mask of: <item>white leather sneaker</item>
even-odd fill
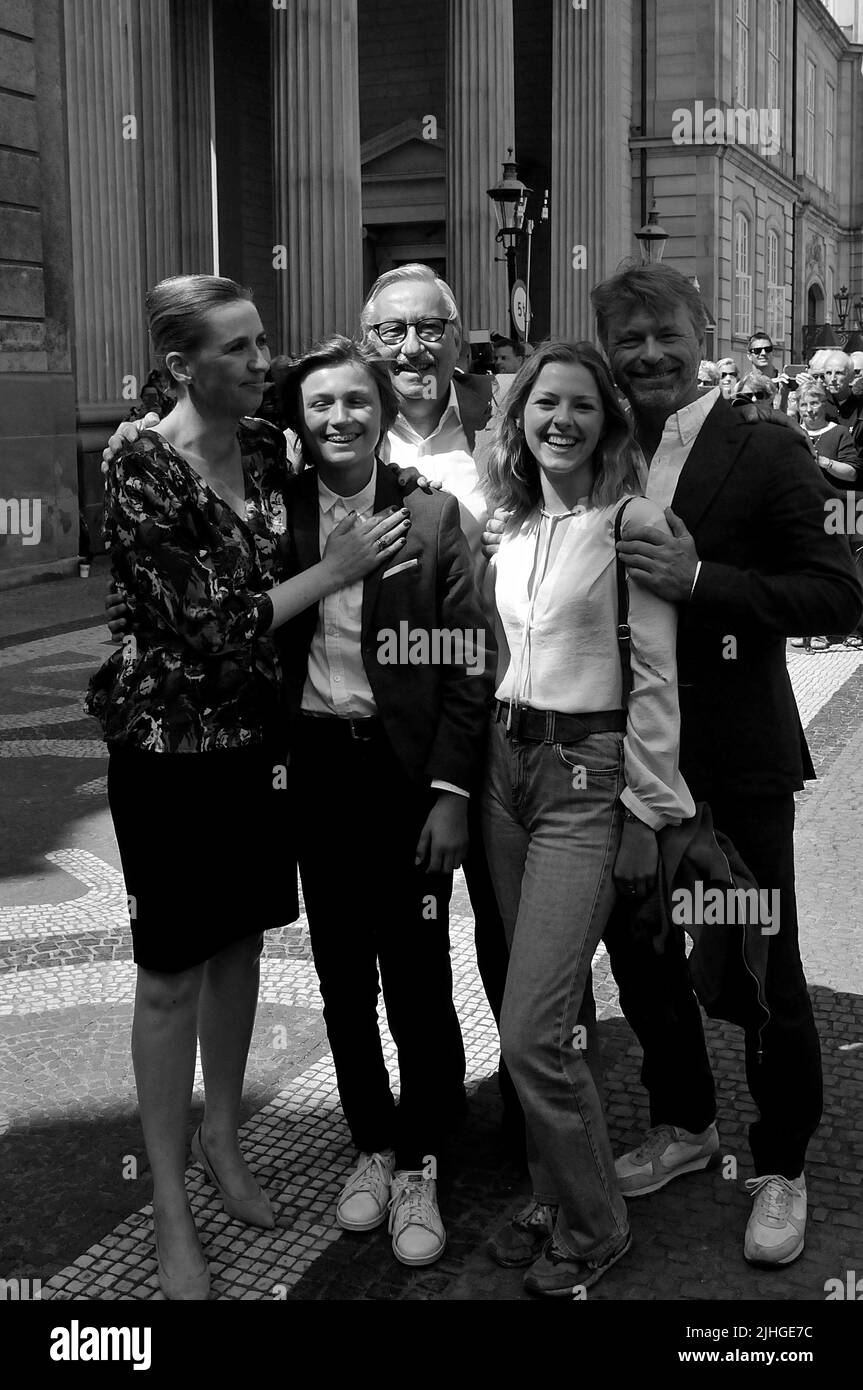
[[[344,1229],[359,1232],[371,1230],[381,1225],[386,1218],[391,1194],[391,1186],[395,1165],[395,1157],[392,1151],[382,1153],[360,1154],[356,1169],[343,1188],[337,1202],[336,1217],[338,1225]]]
[[[751,1263],[771,1266],[789,1264],[801,1254],[804,1248],[807,1207],[805,1176],[801,1175],[793,1181],[778,1175],[767,1175],[747,1180],[746,1188],[754,1198],[753,1209],[747,1225],[744,1244],[744,1258]]]
[[[424,1266],[434,1262],[442,1255],[446,1245],[446,1236],[437,1205],[435,1180],[424,1177],[423,1171],[398,1170],[393,1177],[389,1227],[394,1255],[403,1265]]]
[[[615,1169],[622,1195],[627,1198],[650,1194],[660,1189],[677,1176],[706,1168],[719,1148],[719,1138],[715,1125],[711,1124],[705,1131],[695,1134],[675,1126],[663,1125],[650,1129],[639,1147],[622,1155],[615,1160]]]

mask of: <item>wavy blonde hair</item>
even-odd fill
[[[604,424],[594,457],[594,480],[590,495],[590,504],[599,507],[612,504],[627,494],[643,495],[646,473],[644,460],[634,438],[631,422],[622,407],[608,367],[597,349],[588,342],[546,341],[524,363],[511,386],[503,413],[498,421],[484,486],[492,508],[504,508],[512,513],[511,526],[520,525],[541,502],[542,494],[539,466],[526,441],[522,424],[526,404],[544,367],[553,364],[584,367],[591,373],[598,390],[604,414]]]

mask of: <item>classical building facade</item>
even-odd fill
[[[721,6],[681,0],[636,0],[636,28],[642,53],[633,119],[632,146],[643,203],[655,198],[661,224],[670,234],[664,258],[696,278],[716,324],[712,351],[746,362],[746,340],[754,330],[770,333],[787,363],[817,341],[841,341],[842,335],[823,329],[836,315],[833,296],[844,284],[850,292],[849,328],[854,322],[854,305],[863,294],[863,44],[853,41],[854,27],[844,31],[819,0],[732,0]]]
[[[654,200],[669,237],[666,259],[697,279],[716,325],[712,351],[742,355],[750,328],[768,328],[788,358],[799,354],[806,322],[831,317],[833,292],[847,283],[852,304],[863,295],[863,88],[858,1],[767,0],[429,0],[410,8],[390,0],[0,0],[0,503],[0,587],[75,569],[80,512],[97,536],[101,494],[99,455],[109,429],[129,411],[150,365],[143,300],[147,286],[169,273],[217,270],[251,285],[275,349],[295,354],[325,332],[354,326],[364,294],[378,273],[410,260],[426,260],[450,279],[471,331],[507,331],[509,295],[488,189],[498,182],[510,147],[532,195],[531,337],[592,335],[589,287],[637,250],[633,237]],[[779,111],[764,140],[680,138],[682,109],[694,117],[710,108]],[[43,522],[39,542],[12,533],[13,501],[39,497]],[[549,220],[538,217],[548,189]]]

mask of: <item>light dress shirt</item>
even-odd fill
[[[535,510],[516,531],[506,530],[493,565],[496,603],[503,637],[499,658],[497,699],[538,709],[574,714],[620,709],[622,696],[620,655],[616,639],[617,607],[614,519],[619,504],[598,508],[581,505],[562,515]],[[678,767],[680,722],[676,678],[676,607],[635,583],[629,585],[632,685],[624,743],[625,787],[620,800],[644,823],[656,830],[694,814],[694,803]],[[636,497],[626,509],[622,532],[624,540],[637,527],[653,525],[668,533],[667,522],[655,503]]]
[[[682,471],[704,422],[721,394],[720,388],[716,387],[671,416],[666,420],[659,446],[649,466],[645,494],[663,510],[670,506]],[[701,568],[701,561],[698,561],[689,597],[693,595]]]
[[[308,671],[302,698],[302,712],[309,715],[334,715],[344,718],[365,718],[377,715],[377,706],[363,665],[361,639],[362,627],[363,579],[325,596],[319,603],[317,622],[309,654]],[[369,484],[357,494],[347,497],[334,493],[318,475],[319,517],[319,543],[321,556],[332,530],[352,511],[356,511],[362,521],[373,516],[378,466],[376,462]],[[469,798],[467,790],[435,778],[431,784],[433,789],[453,792]]]
[[[440,482],[443,488],[455,496],[459,504],[461,527],[467,541],[475,568],[480,577],[485,572],[481,549],[482,535],[488,515],[488,507],[480,482],[479,474],[463,428],[455,387],[451,382],[448,402],[438,425],[428,438],[423,438],[400,413],[382,445],[381,460],[403,467],[415,467],[431,480]]]

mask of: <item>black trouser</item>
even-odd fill
[[[368,741],[353,740],[346,721],[304,719],[299,723],[292,760],[299,826],[299,863],[314,959],[324,1003],[324,1015],[344,1111],[356,1148],[367,1153],[394,1147],[397,1168],[422,1169],[427,1155],[438,1155],[452,1109],[463,1097],[465,1054],[453,1000],[448,925],[452,875],[426,874],[414,866],[416,844],[435,795],[410,783],[381,731]],[[383,1056],[377,1014],[379,969],[389,1027],[399,1053],[400,1103],[395,1105]]]
[[[748,1132],[757,1173],[797,1177],[803,1169],[807,1145],[820,1120],[823,1096],[820,1047],[799,952],[793,854],[794,794],[774,796],[708,797],[716,827],[731,839],[762,889],[779,889],[779,932],[769,938],[765,991],[770,1020],[761,1032],[762,1058],[758,1061],[758,1028],[745,1030],[746,1080],[760,1114]],[[644,1049],[642,1080],[649,1093],[651,1125],[669,1123],[698,1133],[715,1119],[715,1090],[698,1006],[691,988],[682,943],[678,940],[659,957],[650,942],[635,942],[628,930],[628,916],[622,906],[609,923],[606,942],[623,1012]]]
[[[489,1006],[499,1026],[507,975],[508,955],[505,934],[483,843],[481,813],[481,797],[471,798],[470,819],[470,849],[463,868],[475,922],[475,946],[478,969]],[[514,1084],[501,1055],[499,1060],[498,1083],[504,1107],[505,1124],[513,1130],[513,1138],[520,1139],[523,1135],[524,1116]]]

